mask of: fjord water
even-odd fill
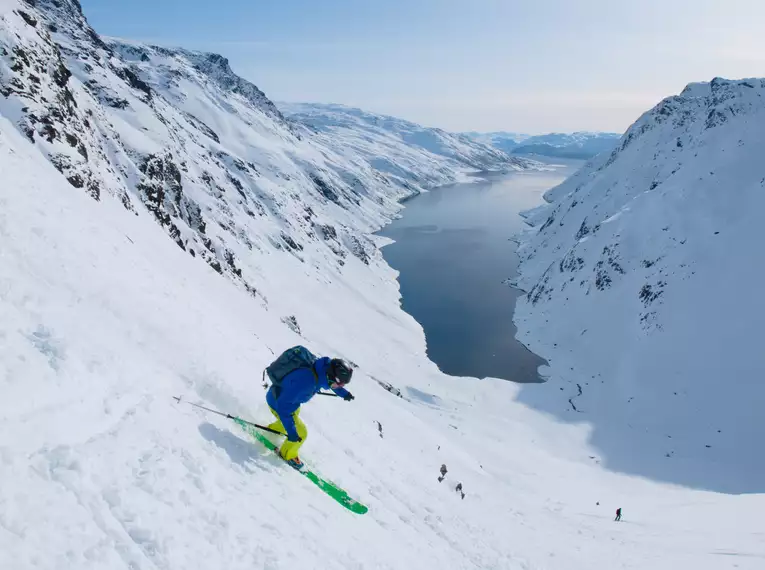
[[[396,241],[382,249],[386,261],[399,272],[403,308],[423,326],[427,341],[428,356],[445,373],[456,376],[492,377],[526,383],[540,381],[538,367],[546,362],[515,339],[516,328],[512,320],[517,297],[523,293],[507,283],[515,277],[518,264],[517,247],[513,239],[524,227],[523,219],[519,214],[542,203],[544,192],[560,183],[581,165],[582,161],[547,159],[552,170],[482,175],[483,181],[441,187],[408,200],[400,217],[379,233]]]

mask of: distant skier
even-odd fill
[[[621,521],[622,511],[622,509],[617,507],[615,521]]]
[[[441,475],[442,476],[438,477],[438,483],[442,482],[445,478],[447,473],[447,468],[445,464],[442,464],[440,471]]]
[[[350,382],[353,372],[351,366],[341,359],[325,357],[317,358],[301,345],[286,351],[265,370],[264,375],[267,373],[272,382],[265,398],[272,413],[278,419],[267,427],[285,434],[288,439],[280,446],[279,453],[291,466],[299,469],[304,466],[298,455],[299,450],[307,437],[307,428],[299,417],[300,407],[323,389],[330,390],[346,401],[352,401],[355,397],[343,387]]]

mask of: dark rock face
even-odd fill
[[[37,23],[43,18],[34,12],[17,11],[5,17],[17,19],[16,24],[24,23],[28,28],[26,34],[15,37],[13,44],[6,39],[0,50],[0,92],[4,97],[18,101],[22,106],[22,114],[17,123],[20,131],[24,133],[31,142],[40,141],[47,143],[46,152],[50,161],[74,187],[85,189],[93,198],[100,199],[102,184],[89,162],[88,140],[92,134],[87,122],[86,115],[79,106],[70,86],[72,73],[66,64],[59,46],[53,42],[49,32]],[[68,152],[71,147],[76,154]]]
[[[282,318],[281,321],[283,323],[295,333],[301,336],[301,330],[297,320],[294,315],[290,315]]]
[[[174,224],[173,219],[180,216],[181,210],[181,202],[184,197],[179,169],[172,160],[172,156],[168,155],[163,157],[151,156],[147,157],[141,165],[140,169],[145,178],[136,186],[147,208],[155,217],[160,224],[168,229],[170,235],[180,247],[185,248],[178,227]]]

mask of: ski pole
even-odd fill
[[[332,393],[324,392],[319,391],[321,392],[317,392],[318,396],[319,395],[334,397],[341,397],[336,394]]]
[[[233,415],[225,413],[197,404],[190,402],[184,401],[182,402],[190,405],[227,418],[241,422],[256,428],[278,435],[285,435],[285,434],[276,430],[245,420]],[[172,397],[180,404],[182,401],[181,397],[176,397]]]

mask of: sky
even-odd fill
[[[508,131],[538,134],[555,131],[596,130],[622,132],[643,113],[665,97],[680,92],[687,83],[720,77],[733,78],[765,76],[765,0],[280,0],[80,0],[86,15],[99,34],[220,53],[228,57],[235,72],[256,84],[274,101],[342,103],[455,131]]]

